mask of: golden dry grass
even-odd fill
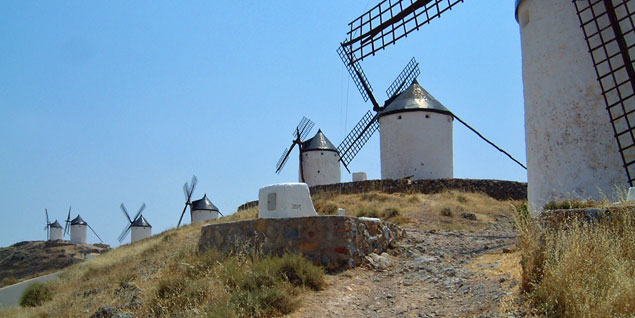
[[[414,194],[396,193],[390,194],[378,192],[334,196],[330,194],[320,194],[313,196],[314,204],[320,214],[334,214],[323,211],[344,208],[347,215],[358,216],[375,216],[399,224],[408,224],[408,226],[426,230],[473,230],[482,228],[501,218],[512,218],[516,212],[515,206],[521,205],[522,201],[499,201],[481,193],[451,191],[434,194]],[[463,217],[463,213],[471,213],[476,216],[476,220],[470,220]],[[397,211],[398,215],[391,217],[386,213],[387,209],[393,209]],[[451,216],[444,216],[442,211],[451,211]]]
[[[557,227],[544,228],[536,221],[529,219],[520,220],[521,236],[519,246],[523,256],[521,263],[523,267],[522,288],[527,294],[527,306],[533,315],[549,317],[635,317],[635,223],[634,208],[612,212],[610,216],[591,223],[578,220],[566,222]]]

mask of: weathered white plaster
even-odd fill
[[[317,216],[316,212],[313,205],[309,190],[308,185],[304,183],[283,183],[265,186],[259,190],[259,218],[283,218],[294,217]]]
[[[62,228],[50,227],[50,235],[49,240],[53,241],[54,240],[62,240],[63,238],[63,230]]]
[[[528,173],[528,191],[530,211],[534,214],[540,213],[546,202],[567,198],[602,199],[602,193],[613,194],[616,185],[623,185],[627,182],[604,102],[576,11],[572,1],[554,0],[523,0],[518,9],[522,47],[526,146]]]
[[[131,243],[147,238],[151,236],[152,236],[152,227],[146,226],[141,227],[137,226],[132,226],[131,229]]]
[[[84,244],[86,243],[87,231],[87,225],[83,225],[79,224],[81,225],[71,225],[70,231],[71,241],[73,243],[80,244]]]
[[[341,179],[341,173],[338,153],[334,151],[322,150],[309,150],[301,153],[304,176],[304,181],[309,187],[320,185],[340,183]],[[302,182],[302,177],[299,171],[299,181]]]
[[[415,179],[430,179],[453,178],[453,132],[452,127],[453,119],[450,115],[434,112],[417,110],[390,114],[379,118],[380,127],[381,173],[382,179],[398,179],[412,176]]]
[[[214,220],[218,219],[219,215],[220,214],[216,211],[208,210],[192,210],[191,213],[191,223],[202,222],[209,220]]]
[[[353,182],[366,181],[367,179],[367,174],[364,172],[354,172],[352,175],[352,180]]]

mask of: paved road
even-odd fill
[[[5,308],[14,306],[18,306],[19,299],[23,291],[30,285],[36,282],[43,283],[53,279],[60,275],[63,272],[61,271],[38,277],[31,279],[12,285],[0,288],[0,308]]]

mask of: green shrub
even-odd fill
[[[453,216],[453,212],[452,212],[451,208],[447,207],[445,207],[441,209],[440,213],[442,216],[451,217]]]
[[[588,208],[593,207],[598,205],[599,203],[592,200],[584,200],[586,201],[578,200],[564,200],[560,201],[551,201],[544,206],[544,210],[572,209],[583,208]]]
[[[356,215],[359,217],[363,217],[378,218],[379,216],[379,212],[376,208],[372,207],[364,206],[362,206],[357,209],[357,211]]]
[[[19,280],[12,276],[10,276],[3,278],[0,282],[0,288],[6,286],[12,285],[18,282],[19,282]]]
[[[25,307],[34,307],[39,306],[45,302],[51,300],[51,293],[49,287],[43,284],[39,283],[33,283],[25,289],[20,298],[19,301],[20,306]]]

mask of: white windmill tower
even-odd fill
[[[339,153],[337,149],[324,134],[320,128],[315,136],[301,143],[300,148],[301,166],[299,170],[299,181],[304,182],[309,186],[332,184],[340,183],[341,179],[341,175],[339,158]]]
[[[425,179],[453,178],[453,120],[455,119],[524,168],[520,162],[487,139],[445,107],[419,84],[415,79],[420,73],[417,62],[413,57],[386,92],[388,98],[381,107],[373,94],[371,86],[362,69],[348,47],[341,45],[337,52],[345,64],[364,100],[372,100],[374,114],[369,110],[341,143],[338,147],[343,163],[346,168],[371,136],[380,128],[381,167],[382,179],[398,179],[402,178]]]
[[[306,183],[309,187],[321,184],[340,183],[339,163],[336,161],[340,159],[337,150],[320,130],[312,139],[304,140],[315,124],[304,116],[292,133],[293,138],[291,146],[284,149],[281,156],[276,165],[276,174],[280,173],[287,162],[294,147],[298,145],[300,149],[299,152],[298,181],[302,183]],[[331,152],[330,154],[324,152]]]
[[[80,244],[86,244],[87,234],[87,228],[91,230],[100,241],[100,242],[104,242],[101,239],[91,226],[80,217],[79,213],[77,217],[70,221],[70,233],[71,243]]]
[[[549,201],[572,197],[582,199],[594,198],[601,200],[603,193],[610,194],[615,190],[615,186],[632,182],[633,174],[628,168],[635,160],[635,148],[631,123],[635,120],[633,113],[635,106],[632,59],[627,49],[633,47],[633,16],[629,17],[626,8],[626,0],[598,1],[591,7],[589,1],[532,0],[516,0],[516,17],[520,26],[522,50],[526,140],[530,210],[537,213]],[[632,35],[624,37],[627,32]]]
[[[208,197],[204,193],[204,197],[198,200],[193,201],[190,206],[191,214],[191,223],[201,222],[209,220],[214,220],[218,219],[220,212],[218,208],[210,201]]]
[[[45,209],[46,219],[47,224],[45,228],[47,232],[47,239],[50,241],[58,240],[62,240],[63,238],[63,230],[61,226],[56,219],[52,224],[49,220],[48,213],[47,209]]]
[[[131,232],[131,243],[144,239],[148,237],[152,236],[152,227],[144,217],[143,218],[142,212],[145,208],[145,203],[142,204],[134,218],[130,218],[129,214],[123,203],[121,203],[120,207],[125,216],[128,221],[128,223],[118,238],[119,242],[123,242],[128,233]]]
[[[430,179],[453,178],[453,114],[429,93],[419,85],[415,78],[410,86],[391,101],[387,105],[379,114],[381,159],[381,173],[382,179],[397,179],[409,177],[415,179]]]

